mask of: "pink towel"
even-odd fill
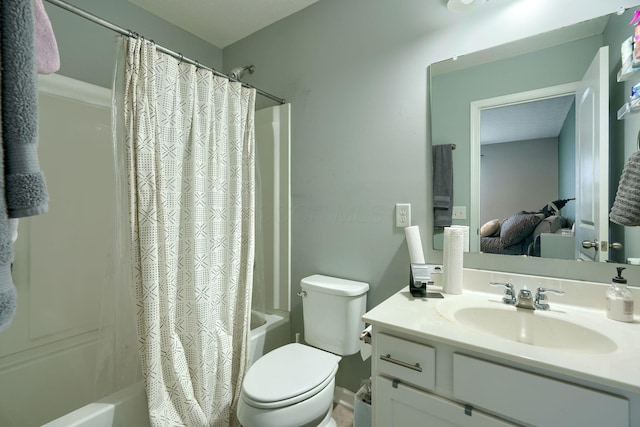
[[[42,0],[34,0],[35,43],[37,64],[37,69],[39,74],[48,74],[56,72],[60,67],[60,61],[57,43],[53,31],[49,18],[45,10]]]

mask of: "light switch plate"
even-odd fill
[[[452,215],[452,219],[465,219],[467,218],[466,213],[466,206],[453,206]]]

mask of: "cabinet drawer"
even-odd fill
[[[377,351],[377,355],[376,366],[379,371],[384,374],[430,390],[435,387],[435,349],[432,347],[381,333],[377,333],[375,339],[375,344]]]
[[[629,401],[625,398],[554,379],[459,354],[453,354],[453,394],[456,398],[468,403],[535,426],[571,427],[594,426],[629,427]]]

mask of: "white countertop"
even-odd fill
[[[501,303],[501,292],[496,293],[488,285],[489,281],[477,270],[465,271],[465,288],[462,295],[444,295],[444,299],[413,298],[406,287],[366,313],[363,318],[366,323],[392,331],[396,331],[434,342],[439,342],[557,373],[633,392],[640,393],[640,323],[637,317],[634,323],[618,322],[607,318],[604,306],[606,285],[587,282],[570,283],[566,281],[555,283],[535,283],[548,287],[566,290],[566,295],[562,301],[573,305],[558,303],[559,298],[550,298],[551,311],[538,310],[531,315],[554,317],[586,327],[607,337],[614,342],[617,348],[613,351],[597,353],[567,349],[542,347],[514,341],[470,328],[456,321],[452,314],[451,307],[474,306],[488,306],[509,310],[517,309]],[[517,292],[522,287],[517,283],[523,276],[511,277]],[[486,288],[489,292],[479,291]],[[640,293],[633,288],[634,294]]]

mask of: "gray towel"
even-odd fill
[[[622,172],[614,202],[609,216],[611,221],[618,224],[626,226],[640,226],[640,151],[633,153],[625,165]]]
[[[434,227],[444,227],[452,225],[453,195],[453,175],[452,146],[449,144],[435,145],[432,147],[433,163],[433,193]]]
[[[4,159],[5,193],[6,205],[9,217],[16,218],[41,214],[48,210],[48,196],[44,176],[40,169],[37,154],[38,128],[38,108],[37,75],[35,52],[35,34],[33,0],[0,0],[0,46],[2,53],[3,74],[2,83],[2,123]]]
[[[13,257],[13,251],[8,223],[5,199],[0,196],[0,333],[11,325],[13,317],[15,314],[17,303],[17,292],[12,280],[11,271],[11,261]],[[0,195],[4,194],[4,173],[3,150],[0,150]],[[0,142],[2,139],[2,128],[1,124],[2,110],[2,85],[0,85]],[[2,52],[0,49],[0,81],[2,78]]]
[[[9,224],[9,217],[15,218],[39,214],[47,211],[48,197],[44,177],[40,170],[37,154],[38,99],[36,73],[33,0],[0,0],[0,135],[2,143],[0,153],[0,332],[9,327],[16,311],[17,293],[11,277],[11,264],[13,257],[13,249]]]
[[[12,282],[11,277],[10,265],[4,265],[0,267],[0,332],[2,332],[8,328],[11,324],[16,311],[17,303],[17,294],[16,289]]]

